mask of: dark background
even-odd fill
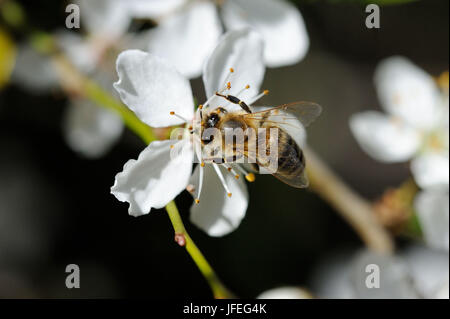
[[[131,132],[126,131],[121,140],[108,155],[99,160],[86,160],[73,153],[66,145],[61,135],[61,120],[67,99],[61,94],[33,95],[15,84],[0,92],[0,297],[211,297],[209,287],[184,249],[175,244],[171,225],[164,210],[154,210],[148,215],[138,218],[127,216],[127,204],[118,202],[109,191],[115,176],[129,158],[136,158],[145,145]],[[388,165],[379,163],[368,157],[357,145],[348,128],[348,117],[356,111],[379,108],[372,79],[376,64],[382,58],[398,54],[404,55],[435,76],[448,69],[449,1],[421,1],[395,6],[382,6],[381,11],[381,29],[366,29],[364,6],[356,3],[314,1],[300,2],[299,7],[306,23],[312,46],[306,58],[295,66],[267,70],[264,86],[272,92],[266,99],[267,104],[279,104],[297,100],[316,101],[324,107],[324,114],[309,128],[309,143],[351,186],[369,199],[376,199],[387,187],[398,185],[408,177],[408,164]],[[307,286],[312,272],[321,258],[343,247],[356,247],[362,244],[355,234],[327,203],[310,191],[293,189],[269,176],[258,176],[256,183],[249,184],[250,200],[246,218],[235,232],[222,238],[211,238],[188,222],[191,197],[184,193],[176,199],[189,232],[225,284],[240,297],[254,297],[265,290],[283,285]],[[50,31],[62,26],[65,20],[65,1],[23,1],[31,25]],[[69,290],[65,287],[65,266],[72,262],[81,267],[81,288]],[[194,92],[200,101],[204,98],[201,80],[193,80]]]

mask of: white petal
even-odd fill
[[[153,127],[165,127],[184,123],[179,118],[170,115],[171,110],[190,120],[193,116],[194,109],[192,93],[189,81],[164,60],[153,55],[137,50],[128,50],[121,53],[117,60],[117,70],[120,80],[113,85],[119,93],[122,100],[143,122]]]
[[[168,14],[175,13],[174,11],[182,6],[188,0],[126,0],[126,5],[128,9],[133,17],[144,18],[157,18]]]
[[[271,289],[260,294],[257,298],[260,299],[311,299],[312,295],[306,290],[301,288],[295,287],[281,287],[277,288]]]
[[[97,58],[93,49],[93,48],[87,40],[78,34],[74,32],[69,32],[64,30],[56,33],[55,37],[56,37],[58,43],[62,48],[69,59],[78,69],[86,73],[90,72],[96,67]]]
[[[245,101],[259,93],[260,87],[262,83],[265,71],[263,59],[263,40],[257,33],[248,29],[231,31],[223,36],[216,47],[205,65],[203,73],[203,81],[205,86],[207,97],[211,96],[225,85],[225,81],[232,67],[234,70],[231,80],[231,90],[226,94],[233,94],[242,89],[247,85],[251,87],[240,95],[240,99]]]
[[[187,9],[166,19],[157,27],[148,31],[148,51],[153,54],[164,58],[174,65],[177,70],[188,78],[192,78],[200,76],[203,65],[207,58],[215,47],[222,32],[222,29],[215,5],[208,2],[202,2],[189,5]]]
[[[86,28],[91,35],[106,36],[104,37],[113,38],[118,37],[124,33],[131,23],[131,19],[129,11],[127,10],[126,1],[118,0],[76,0],[80,8],[81,25]]]
[[[211,164],[207,164],[204,168],[204,176],[203,189],[199,204],[194,203],[191,209],[191,222],[203,230],[211,236],[223,236],[231,232],[237,228],[244,217],[248,204],[248,194],[246,185],[242,178],[236,180],[233,174],[230,174],[225,168],[221,167],[221,171],[224,176],[232,194],[232,197],[228,197],[226,192],[223,187]],[[199,168],[198,164],[191,178],[190,183],[194,185],[198,185]]]
[[[66,140],[69,145],[74,151],[78,152],[87,157],[92,158],[96,158],[105,154],[114,144],[119,138],[123,130],[123,125],[119,116],[111,111],[98,106],[87,100],[73,100],[66,110],[63,129]]]
[[[27,89],[37,93],[40,92],[44,92],[58,87],[59,83],[58,75],[52,61],[49,57],[42,55],[37,52],[29,45],[23,45],[19,47],[14,70],[13,69],[12,80],[19,85],[23,86]]]
[[[177,196],[182,191],[186,188],[192,169],[193,152],[190,144],[186,141],[181,141],[176,144],[175,148],[181,147],[182,151],[176,156],[171,156],[172,151],[170,147],[176,141],[167,140],[163,141],[154,141],[141,152],[137,160],[130,160],[126,163],[122,172],[116,175],[115,182],[111,189],[111,193],[120,201],[129,203],[129,215],[138,216],[149,213],[152,208],[162,208]]]
[[[415,299],[421,297],[415,290],[413,284],[413,279],[408,271],[407,264],[402,260],[396,256],[390,255],[380,255],[366,250],[359,253],[353,262],[351,270],[351,278],[357,298],[362,299]],[[372,283],[376,288],[367,283]]]
[[[448,251],[449,247],[449,199],[448,190],[427,190],[421,192],[416,196],[414,204],[421,227],[424,234],[425,240],[430,247],[438,249],[444,249]]]
[[[391,114],[402,118],[410,124],[417,127],[428,129],[434,127],[439,120],[439,103],[440,95],[437,87],[431,76],[405,58],[397,56],[382,61],[378,66],[376,70],[374,79],[380,101],[383,107]]]
[[[372,111],[368,111],[355,114],[350,118],[350,127],[352,132],[362,149],[375,159],[384,162],[401,162],[410,159],[418,149],[421,141],[419,133],[408,125],[398,120],[390,118],[380,112]]]
[[[448,187],[449,183],[449,156],[448,152],[427,152],[418,156],[412,160],[411,165],[411,170],[413,174],[414,178],[416,182],[421,188],[440,187]]]
[[[437,298],[436,294],[448,283],[449,273],[449,261],[448,252],[434,250],[422,245],[416,245],[418,244],[407,247],[403,252],[400,253],[408,268],[410,274],[414,281],[415,290],[418,291],[423,298]]]
[[[448,280],[438,288],[435,292],[433,296],[434,299],[449,299],[449,280]]]
[[[263,36],[265,43],[265,47],[264,54],[266,65],[270,67],[277,67],[297,63],[305,56],[309,47],[309,39],[303,19],[299,11],[291,4],[286,1],[280,0],[229,0],[224,2],[222,10],[224,23],[227,28],[231,30],[247,27],[251,27]]]

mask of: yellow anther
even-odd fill
[[[228,82],[227,85],[227,89],[230,89],[231,87],[231,82]]]
[[[269,94],[269,90],[265,90],[263,91],[264,95],[268,95]]]
[[[245,177],[248,182],[254,182],[255,180],[255,175],[252,173],[248,173]]]
[[[229,167],[227,169],[230,173],[232,169],[233,168]]]
[[[198,204],[200,203],[200,201],[197,197],[197,199],[195,199],[195,203]]]
[[[170,145],[170,149],[173,149],[174,147],[174,145]]]
[[[175,113],[176,112],[172,111],[171,110],[170,115],[175,115]]]
[[[204,108],[203,107],[203,105],[201,104],[197,107],[200,109]]]
[[[202,167],[206,166],[205,165],[204,161],[203,163],[202,161],[200,165],[202,166],[200,167]]]
[[[233,193],[227,193],[227,196],[231,198],[232,194]]]
[[[245,89],[249,89],[250,87],[251,86],[247,84],[245,87]]]
[[[240,176],[239,175],[235,175],[235,178],[238,179],[239,179]]]
[[[233,73],[234,73],[234,68],[230,68],[230,72]]]

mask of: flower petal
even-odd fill
[[[278,67],[297,63],[305,56],[309,47],[309,39],[303,19],[299,11],[291,4],[286,1],[281,0],[229,0],[224,2],[222,9],[222,14],[225,26],[230,30],[239,29],[246,27],[250,27],[261,34],[265,42],[264,58],[267,66],[272,67]]]
[[[426,152],[413,159],[411,163],[411,170],[413,175],[416,182],[421,188],[440,187],[448,187],[449,183],[449,156],[448,152]]]
[[[91,35],[107,36],[109,38],[113,38],[121,36],[128,28],[131,22],[130,14],[127,8],[127,1],[117,0],[77,0],[77,4],[79,5],[82,24]]]
[[[191,208],[191,214],[190,218],[191,222],[206,232],[208,235],[216,237],[223,236],[231,232],[237,228],[244,217],[248,204],[248,194],[246,185],[242,178],[238,180],[224,168],[220,166],[223,175],[233,196],[229,198],[211,164],[207,164],[204,168],[203,192],[199,204],[193,204]],[[199,166],[198,164],[191,178],[190,183],[194,185],[198,185],[199,173]]]
[[[171,110],[190,120],[193,116],[194,110],[193,99],[189,81],[180,74],[164,60],[153,55],[137,50],[128,50],[121,53],[117,60],[117,70],[120,80],[113,85],[119,93],[122,100],[130,109],[136,113],[140,120],[153,127],[164,127],[181,124],[184,121],[176,117],[170,115]]]
[[[313,298],[311,294],[306,290],[302,288],[298,287],[278,287],[280,288],[276,288],[265,291],[256,298],[261,299],[311,299]]]
[[[257,33],[248,29],[242,30],[228,32],[222,37],[217,46],[212,53],[204,67],[203,78],[207,96],[209,97],[213,95],[225,85],[226,78],[230,72],[230,68],[234,68],[234,72],[231,78],[231,90],[226,94],[234,94],[242,89],[247,85],[251,86],[238,97],[245,101],[259,93],[260,87],[262,83],[265,71],[263,59],[263,40]]]
[[[99,107],[87,100],[82,99],[73,101],[66,110],[63,129],[66,140],[69,145],[74,151],[79,152],[83,155],[90,158],[97,158],[105,154],[119,138],[123,130],[123,125],[120,117],[111,111]]]
[[[142,18],[157,18],[171,13],[175,10],[179,8],[188,1],[186,0],[131,0],[127,0],[127,6],[130,12],[133,17]]]
[[[137,160],[129,160],[125,165],[123,171],[116,175],[115,182],[111,189],[111,193],[120,201],[129,203],[129,214],[133,216],[138,216],[149,213],[152,208],[162,208],[177,196],[182,191],[186,188],[191,174],[192,168],[193,153],[192,148],[188,141],[181,141],[177,143],[171,140],[154,141],[141,152]],[[170,145],[176,143],[175,147],[183,151],[174,156]]]
[[[88,41],[77,33],[63,30],[57,32],[55,36],[59,45],[60,45],[69,59],[77,68],[86,73],[90,72],[96,67],[97,58],[92,47],[90,46]]]
[[[449,250],[449,199],[448,190],[428,190],[420,192],[416,197],[414,204],[421,227],[424,234],[425,240],[430,247],[437,249],[442,249]]]
[[[34,50],[30,45],[23,45],[19,47],[14,70],[12,74],[12,80],[16,83],[35,93],[44,92],[58,87],[59,83],[58,74],[51,59],[49,57],[42,55]]]
[[[419,298],[419,294],[415,290],[413,280],[408,271],[407,264],[402,260],[396,256],[383,254],[379,254],[366,250],[358,253],[352,264],[351,271],[351,279],[357,299],[414,299]]]
[[[383,107],[391,114],[400,117],[415,127],[428,129],[434,127],[439,120],[439,104],[440,94],[436,85],[431,76],[413,64],[406,58],[398,56],[394,56],[386,59],[378,65],[375,74],[374,79],[380,101]]]
[[[170,16],[155,28],[148,31],[148,52],[164,58],[174,65],[177,70],[188,78],[192,78],[200,76],[203,65],[207,58],[215,47],[222,32],[222,29],[215,5],[208,2],[200,2],[189,5],[187,9],[177,14]]]
[[[415,245],[410,245],[399,254],[401,256],[408,268],[410,274],[414,281],[415,290],[424,298],[438,298],[437,293],[448,283],[449,273],[449,259],[448,252],[431,249],[423,245],[413,244]]]
[[[362,113],[354,114],[350,119],[350,127],[353,134],[361,147],[371,156],[375,159],[384,162],[401,162],[410,159],[418,149],[420,144],[420,136],[418,132],[400,121],[392,119],[379,112],[373,111],[367,111]]]

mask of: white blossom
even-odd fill
[[[309,40],[303,19],[296,7],[285,0],[226,0],[220,1],[206,0],[171,0],[163,9],[162,5],[166,0],[153,0],[154,5],[159,9],[147,11],[158,23],[157,27],[148,31],[148,51],[167,59],[184,75],[191,78],[200,76],[204,62],[216,45],[223,30],[222,25],[228,30],[236,30],[246,28],[250,28],[261,34],[265,42],[264,59],[267,66],[272,67],[278,67],[297,63],[305,56],[309,46]]]
[[[120,80],[114,84],[123,102],[145,123],[153,127],[166,127],[185,123],[188,129],[181,140],[154,141],[142,151],[137,160],[131,160],[126,163],[122,172],[117,175],[111,191],[120,201],[129,202],[129,215],[138,216],[149,213],[152,208],[162,208],[177,196],[183,189],[189,189],[195,200],[191,210],[191,221],[212,236],[222,236],[237,228],[245,214],[248,204],[248,191],[242,178],[237,179],[235,168],[248,175],[243,168],[205,162],[202,157],[199,132],[196,128],[200,120],[200,115],[219,106],[230,109],[225,100],[214,93],[227,91],[245,101],[252,101],[259,96],[258,92],[264,76],[263,49],[263,41],[258,34],[247,29],[226,33],[205,64],[203,78],[208,100],[195,111],[189,80],[181,74],[165,60],[152,54],[137,50],[124,51],[118,56],[117,69]],[[200,163],[192,173],[194,154]]]

